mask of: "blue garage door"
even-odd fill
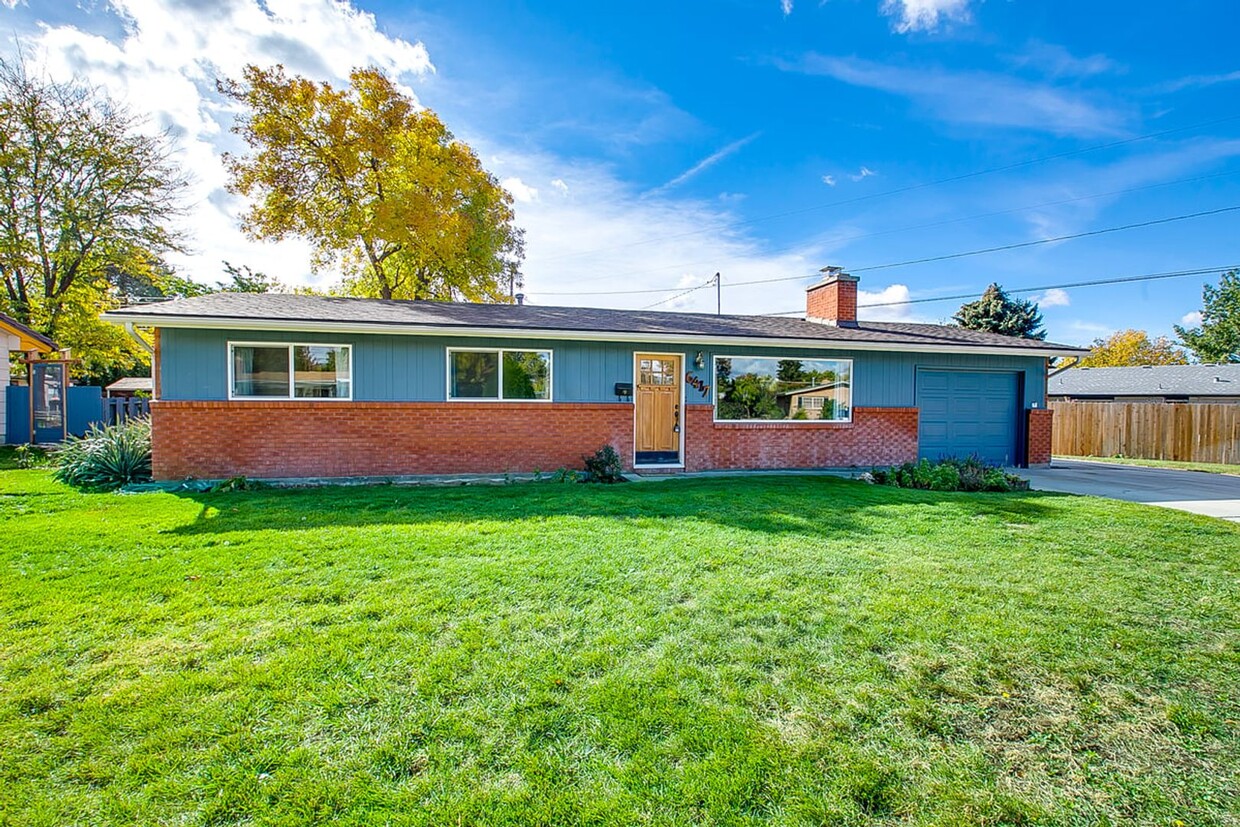
[[[1018,461],[1017,444],[1019,404],[1018,373],[918,370],[916,394],[919,411],[919,452],[922,457],[936,459],[947,456],[965,457],[975,455],[991,463],[1014,464]]]

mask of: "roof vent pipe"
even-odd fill
[[[523,305],[524,303],[525,295],[522,293],[516,293],[514,297],[517,305]]]

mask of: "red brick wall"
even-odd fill
[[[617,448],[627,466],[631,462],[633,411],[631,404],[587,404],[296,402],[208,402],[158,401],[153,403],[153,476],[159,480],[226,478],[241,475],[257,478],[523,472],[582,467],[582,457],[609,443]]]
[[[709,405],[689,405],[686,409],[686,469],[690,471],[713,469],[809,468],[882,466],[916,460],[918,445],[918,410],[914,408],[854,408],[852,423],[773,422],[769,423],[713,423],[713,407]]]
[[[1051,461],[1052,451],[1053,411],[1048,408],[1028,409],[1028,423],[1027,432],[1028,436],[1027,461],[1029,465],[1034,466],[1047,464]]]
[[[806,292],[807,316],[817,319],[849,323],[857,320],[857,281],[850,279],[832,281],[823,285],[812,287]]]
[[[627,403],[585,404],[297,402],[209,402],[157,401],[153,403],[153,471],[156,479],[251,477],[267,478],[523,472],[582,467],[582,458],[605,444],[615,445],[627,467],[632,462],[633,406]],[[852,423],[714,423],[711,405],[686,406],[686,470],[848,467],[886,465],[917,459],[918,414],[916,408],[855,408]]]

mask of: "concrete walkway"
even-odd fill
[[[1027,477],[1034,489],[1104,497],[1167,507],[1233,521],[1240,522],[1240,477],[1218,474],[1071,460],[1055,460],[1049,469],[1021,469],[1016,472]]]

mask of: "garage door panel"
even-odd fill
[[[1017,440],[1019,408],[1018,374],[1011,372],[920,370],[917,375],[917,405],[919,409],[919,439],[921,456],[933,459],[949,456],[979,456],[990,462],[1011,464],[1017,460]]]

